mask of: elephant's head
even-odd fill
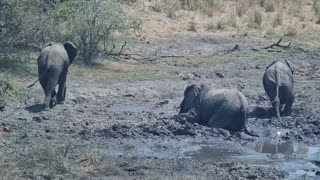
[[[292,73],[293,74],[296,69],[296,68],[290,61],[286,60],[285,61],[285,62],[291,71]]]
[[[194,108],[198,103],[200,97],[201,89],[202,89],[201,85],[193,84],[189,86],[188,86],[184,92],[184,98],[180,105],[180,110],[179,114],[181,113],[185,113],[192,108]]]
[[[64,43],[64,47],[68,54],[69,58],[69,64],[73,64],[71,63],[73,62],[75,57],[76,57],[78,49],[77,48],[72,42],[68,41]]]

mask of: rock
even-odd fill
[[[224,75],[220,72],[217,72],[215,73],[217,77],[218,76],[220,78],[224,78]]]
[[[183,78],[183,80],[194,80],[195,78],[194,74],[193,73],[190,73],[186,74]]]
[[[201,78],[201,75],[199,73],[193,72],[192,74],[197,78]]]
[[[0,110],[2,113],[5,109],[5,106],[1,105],[0,106]]]
[[[33,117],[32,120],[33,120],[40,123],[42,122],[42,119],[40,117],[36,116],[37,117]]]
[[[82,96],[79,96],[74,99],[71,100],[76,104],[81,104],[87,101],[87,99],[86,98]]]
[[[260,65],[256,65],[255,68],[258,69],[262,69],[264,68]]]
[[[215,75],[211,73],[205,76],[207,79],[212,79],[216,76]]]
[[[163,100],[165,101],[162,101],[158,103],[155,104],[158,106],[162,106],[169,103],[169,101],[167,100]]]
[[[3,131],[9,133],[13,132],[12,131],[9,127],[3,127]]]

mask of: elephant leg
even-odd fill
[[[57,103],[57,96],[56,98],[57,94],[55,89],[54,89],[51,94],[50,107],[51,108],[53,108]]]
[[[216,110],[212,117],[211,117],[207,123],[208,126],[210,127],[221,128],[225,129],[229,126],[230,122],[228,122],[228,119],[230,119],[231,114],[223,112],[220,107],[218,110]]]
[[[52,95],[56,96],[55,95],[55,92],[52,91],[55,91],[55,88],[58,82],[58,78],[56,74],[52,73],[48,73],[48,76],[46,76],[51,78],[47,78],[46,86],[45,91],[45,99],[43,104],[44,104],[45,111],[46,110],[48,110],[50,106]]]
[[[187,121],[193,123],[197,122],[197,115],[195,111],[195,110],[192,109],[185,113],[181,113],[177,116],[181,118],[186,118]]]
[[[64,76],[63,74],[62,77],[60,79],[59,83],[59,87],[57,97],[57,103],[60,104],[64,104],[66,92],[66,76],[67,72]]]
[[[292,113],[292,107],[294,100],[294,98],[291,98],[289,102],[287,102],[287,104],[285,105],[284,112],[285,117],[286,116],[290,116]]]
[[[280,99],[277,97],[276,96],[272,102],[272,106],[277,118],[280,120],[281,119],[280,112]]]

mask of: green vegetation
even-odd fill
[[[22,88],[20,84],[13,80],[14,79],[10,76],[7,76],[0,74],[0,103],[4,103],[6,101],[10,99],[16,99],[20,94],[22,90]]]
[[[34,49],[38,50],[46,43],[50,41],[61,42],[69,40],[75,43],[80,49],[79,57],[87,64],[93,62],[99,51],[107,54],[112,53],[116,47],[114,43],[115,33],[120,33],[135,29],[140,28],[141,24],[139,19],[128,17],[120,8],[120,3],[116,0],[71,0],[67,1],[59,0],[38,0],[30,1],[26,0],[18,1],[5,1],[0,1],[0,46],[2,50],[0,53],[6,53],[14,48],[23,49]]]

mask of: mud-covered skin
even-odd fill
[[[266,92],[271,101],[273,109],[277,118],[280,119],[280,116],[282,113],[287,116],[291,115],[292,111],[292,105],[294,101],[295,96],[294,91],[294,86],[293,71],[294,73],[293,65],[287,60],[282,60],[280,61],[275,61],[268,66],[265,71],[263,78],[263,85]],[[284,110],[282,112],[282,105],[284,106]]]
[[[234,132],[243,131],[248,132],[246,128],[246,122],[248,117],[249,111],[249,106],[247,100],[244,95],[240,92],[234,89],[215,89],[206,84],[193,84],[188,86],[184,92],[184,98],[180,105],[179,117],[184,117],[190,122],[196,122],[200,124],[205,125],[210,127],[221,128]]]

